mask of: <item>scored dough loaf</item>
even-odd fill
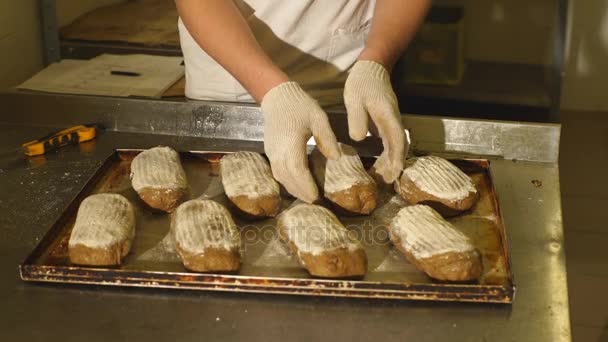
[[[306,204],[300,204],[282,213],[279,217],[277,226],[280,237],[287,243],[297,256],[302,266],[313,276],[333,278],[358,277],[365,275],[367,268],[367,258],[364,250],[359,242],[349,236],[347,229],[341,224],[335,215],[325,208],[316,205]]]
[[[402,175],[399,180],[395,182],[395,189],[405,200],[412,204],[424,204],[430,206],[443,215],[448,216],[456,215],[471,208],[479,198],[478,192],[471,178],[449,161],[435,156],[428,156],[408,159]]]
[[[258,217],[273,217],[277,215],[281,204],[280,189],[279,185],[272,175],[270,167],[264,157],[258,153],[252,152],[236,152],[223,157],[220,162],[220,168],[222,183],[227,196],[238,208],[247,214]]]
[[[185,173],[180,161],[179,153],[168,147],[155,147],[140,153],[134,158],[131,164],[131,173],[130,175],[133,187],[141,199],[151,207],[157,209],[167,212],[172,212],[179,204],[187,192],[188,185]]]
[[[482,266],[480,254],[468,237],[458,230],[430,207],[425,205],[415,205],[402,208],[392,221],[389,227],[390,238],[396,248],[402,252],[411,263],[431,277],[439,280],[458,281],[467,281],[477,279],[481,276]]]
[[[343,156],[335,160],[327,160],[323,155],[318,148],[312,151],[310,160],[312,173],[327,199],[338,206],[351,212],[362,214],[369,214],[376,208],[378,199],[378,193],[376,183],[366,171],[355,149],[348,145],[339,144]]]
[[[240,258],[241,241],[239,232],[228,210],[220,204],[210,200],[195,199],[182,203],[173,214],[171,222],[171,228],[175,238],[177,251],[185,267],[190,270],[198,272],[224,272],[237,271],[240,266]]]
[[[124,257],[129,253],[135,233],[135,218],[133,206],[126,198],[118,194],[96,194],[85,198],[80,205],[68,244],[68,252],[70,260],[73,264],[101,266],[119,265]]]

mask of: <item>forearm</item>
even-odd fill
[[[175,0],[180,17],[192,36],[202,49],[238,80],[259,103],[268,91],[276,86],[288,80],[287,75],[280,70],[265,53],[256,40],[247,23],[233,1],[221,0]]]
[[[382,64],[386,69],[390,71],[409,43],[412,39],[424,18],[431,3],[431,0],[377,0],[370,33],[369,33],[366,45],[358,60],[371,60]]]

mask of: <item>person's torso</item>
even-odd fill
[[[237,0],[237,4],[259,43],[274,62],[293,80],[297,82],[323,105],[339,104],[342,100],[342,90],[347,71],[355,61],[363,48],[371,23],[375,1],[371,0]],[[253,102],[252,98],[242,86],[225,70],[203,51],[189,34],[180,19],[179,26],[181,43],[186,65],[186,96],[195,99],[244,102]]]

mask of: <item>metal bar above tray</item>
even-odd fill
[[[253,105],[202,101],[191,101],[185,102],[101,97],[78,95],[50,94],[22,91],[0,92],[0,100],[6,108],[18,108],[19,115],[8,115],[0,119],[2,122],[15,124],[32,123],[60,127],[92,122],[97,123],[112,131],[204,138],[237,140],[235,141],[263,141],[263,117],[259,108]],[[529,123],[433,117],[414,115],[402,115],[403,125],[411,131],[411,150],[438,153],[447,153],[459,158],[463,156],[556,163],[559,155],[560,125]],[[350,141],[344,111],[336,110],[330,112],[329,119],[338,139],[342,141]],[[362,155],[373,156],[382,151],[379,139],[365,139],[370,141],[356,144]],[[115,146],[119,148],[132,146]]]

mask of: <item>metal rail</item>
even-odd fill
[[[56,10],[56,0],[40,0],[40,10],[41,20],[42,38],[44,50],[44,57],[45,65],[47,65],[61,60],[57,17]]]
[[[0,101],[6,108],[20,108],[21,115],[0,117],[0,122],[19,124],[35,123],[59,128],[84,123],[97,123],[109,130],[124,132],[149,133],[187,137],[196,137],[259,141],[263,141],[263,115],[257,106],[241,104],[200,101],[176,102],[157,100],[50,94],[17,91],[0,93]],[[410,129],[412,138],[412,149],[445,153],[464,154],[470,157],[479,157],[495,159],[512,159],[543,162],[558,162],[560,125],[544,124],[450,118],[442,118],[404,114],[403,120],[406,127]],[[338,139],[349,142],[345,112],[331,112],[330,120]],[[358,146],[372,154],[379,153],[379,142],[373,139]]]

